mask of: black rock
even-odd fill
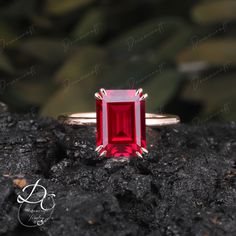
[[[18,220],[17,216],[18,208],[16,200],[17,195],[15,194],[12,182],[10,179],[1,175],[0,180],[0,187],[1,191],[0,196],[0,210],[1,208],[0,215],[0,220],[1,224],[0,231],[0,235],[4,233],[6,233],[13,230],[18,224]]]
[[[109,236],[113,234],[121,236],[142,235],[154,236],[163,235],[236,235],[236,123],[218,124],[207,124],[199,126],[192,126],[184,124],[147,130],[149,154],[142,159],[134,158],[128,160],[100,159],[94,154],[95,142],[95,127],[76,127],[60,124],[55,120],[47,118],[37,118],[31,115],[18,115],[5,112],[0,115],[0,203],[1,207],[0,218],[1,229],[0,234],[5,233],[9,235],[26,235],[35,232],[35,229],[27,229],[20,225],[17,218],[18,204],[16,200],[22,186],[13,185],[15,179],[22,178],[28,183],[34,183],[39,179],[47,191],[56,195],[55,200],[56,205],[50,220],[41,226],[35,235],[58,235]]]

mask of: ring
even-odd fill
[[[76,113],[68,115],[59,115],[58,120],[62,123],[70,125],[89,126],[96,126],[96,113],[94,112],[88,112],[84,113]],[[176,115],[162,114],[147,113],[145,114],[146,126],[149,127],[156,127],[174,124],[176,124],[180,122],[180,118]]]
[[[99,92],[95,93],[96,103],[96,112],[78,113],[67,115],[60,115],[58,118],[59,122],[70,125],[89,126],[97,126],[96,139],[96,148],[95,150],[99,156],[114,157],[120,158],[121,157],[143,157],[144,154],[148,153],[146,141],[146,126],[153,127],[176,124],[180,122],[180,118],[176,115],[162,114],[145,113],[145,105],[148,95],[143,93],[143,89],[133,90],[106,90],[102,88]]]

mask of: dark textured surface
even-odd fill
[[[0,234],[11,235],[27,235],[31,233],[30,229],[20,227],[17,218],[17,212],[18,204],[16,200],[18,189],[13,186],[13,180],[22,177],[26,179],[28,183],[33,183],[41,177],[41,182],[49,191],[56,194],[56,206],[51,220],[43,225],[40,230],[32,231],[36,235],[77,235],[81,236],[110,235],[126,236],[139,235],[157,236],[162,235],[236,235],[236,127],[235,123],[225,124],[205,124],[198,126],[180,125],[155,129],[148,129],[148,142],[149,154],[143,159],[134,158],[127,162],[116,161],[112,159],[99,159],[94,155],[95,141],[95,128],[88,128],[70,127],[58,123],[52,119],[37,118],[29,115],[14,115],[2,112],[0,116],[0,199]]]

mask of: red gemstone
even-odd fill
[[[99,95],[104,99],[96,101],[97,123],[97,147],[101,147],[99,151],[100,155],[106,151],[106,157],[126,157],[137,156],[137,152],[142,154],[141,146],[146,149],[146,138],[145,115],[145,101],[140,101],[140,97],[142,96],[142,93],[136,95],[136,90],[106,90],[106,95],[100,92]]]

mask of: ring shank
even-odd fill
[[[62,115],[58,117],[59,122],[70,125],[90,126],[92,126],[96,125],[96,113],[94,112],[89,112],[85,113],[76,113],[69,115]],[[147,113],[145,114],[146,120],[146,126],[153,127],[163,126],[168,125],[176,124],[180,122],[180,118],[179,117],[175,115],[165,114],[159,114]]]

